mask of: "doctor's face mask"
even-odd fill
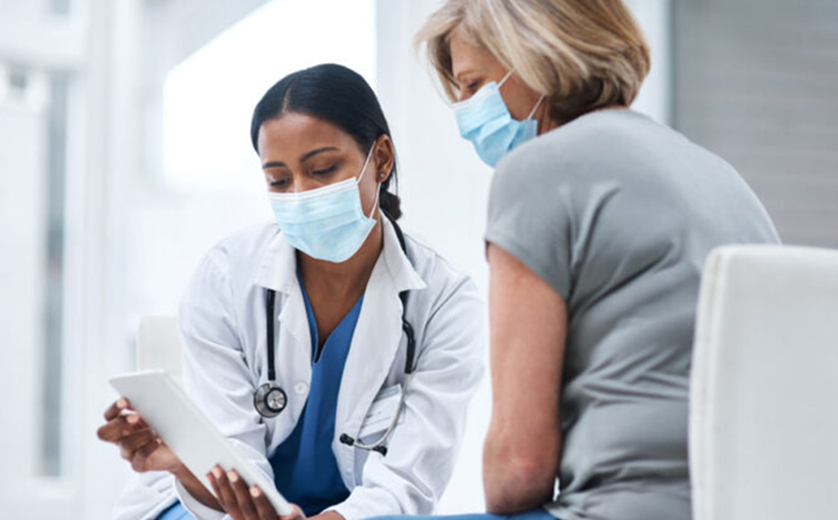
[[[365,173],[374,149],[374,144],[367,155],[363,166],[357,177],[353,177],[340,182],[302,192],[280,193],[269,192],[269,197],[273,212],[280,229],[292,246],[313,258],[338,263],[348,260],[359,250],[376,224],[376,220],[372,218],[378,203],[380,185],[377,185],[375,199],[369,216],[364,214],[359,188],[360,183]]]

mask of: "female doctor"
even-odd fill
[[[467,406],[482,374],[483,308],[473,282],[456,272],[435,252],[401,232],[395,221],[400,215],[398,198],[386,190],[396,173],[393,141],[375,94],[361,76],[342,66],[322,65],[291,74],[273,86],[256,106],[251,125],[252,142],[260,158],[276,222],[240,231],[207,252],[186,292],[179,311],[179,326],[183,345],[183,384],[188,395],[243,455],[275,482],[278,490],[296,506],[297,515],[333,520],[352,520],[385,514],[430,513],[449,480],[463,433]],[[213,496],[133,411],[122,398],[105,413],[107,423],[98,430],[101,439],[115,443],[140,477],[118,500],[117,519],[195,519],[273,520],[278,517],[261,490],[217,466],[211,474]]]

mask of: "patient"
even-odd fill
[[[418,37],[452,102],[461,135],[473,144],[480,158],[495,169],[488,205],[487,244],[490,280],[492,419],[484,447],[483,482],[488,513],[548,520],[688,520],[691,516],[687,445],[689,374],[699,280],[707,254],[717,246],[739,243],[777,243],[777,233],[762,204],[736,171],[722,159],[669,128],[629,109],[650,67],[648,46],[628,7],[620,0],[448,0],[428,21]]]

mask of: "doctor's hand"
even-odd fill
[[[182,470],[184,466],[171,450],[131,407],[127,399],[121,397],[107,409],[104,415],[106,423],[97,430],[98,439],[115,444],[120,447],[121,456],[130,462],[133,469],[138,472],[159,471],[168,471],[174,473]]]
[[[207,476],[219,501],[225,512],[235,520],[307,520],[305,515],[298,506],[291,504],[295,511],[289,515],[278,515],[267,497],[258,486],[248,486],[239,474],[235,471],[225,472],[220,466],[216,466]]]

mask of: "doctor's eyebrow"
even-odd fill
[[[334,147],[323,147],[310,151],[306,153],[300,158],[300,162],[303,162],[316,155],[324,152],[333,151],[340,151],[340,148]],[[287,167],[286,163],[279,161],[271,161],[266,163],[262,167],[263,169],[279,167]]]

